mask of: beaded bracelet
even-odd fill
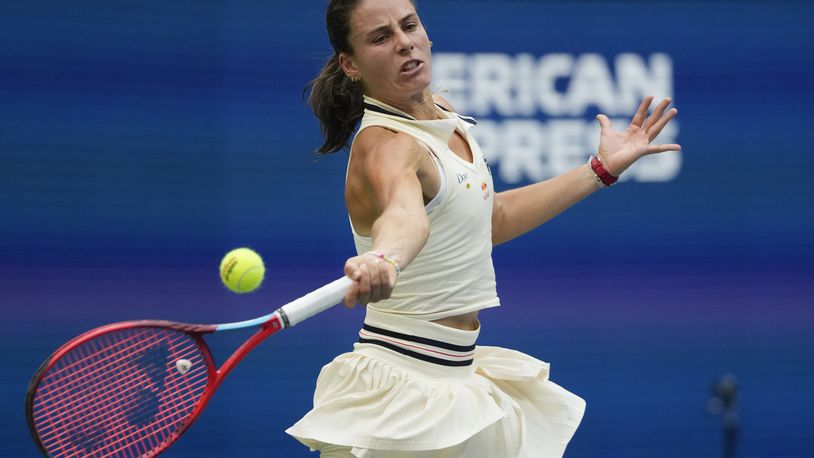
[[[401,271],[400,267],[396,261],[387,256],[383,252],[370,251],[363,254],[365,255],[372,255],[392,265],[395,269],[397,277],[399,276]]]
[[[599,155],[592,155],[589,159],[588,163],[593,172],[595,181],[602,188],[607,188],[617,182],[618,177],[611,174],[605,167]]]

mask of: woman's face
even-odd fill
[[[342,55],[340,59],[343,69],[348,75],[360,78],[366,93],[373,97],[386,101],[421,97],[425,89],[429,87],[431,79],[431,57],[429,40],[412,3],[408,0],[363,0],[352,13],[350,20],[350,42],[354,55]]]

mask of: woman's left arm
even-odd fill
[[[506,242],[539,226],[575,204],[600,188],[596,175],[588,163],[556,177],[534,184],[496,194],[492,217],[492,241],[494,246]],[[645,155],[680,150],[680,144],[650,144],[677,113],[675,108],[666,110],[672,101],[668,98],[663,100],[648,117],[647,112],[653,100],[652,96],[643,100],[628,127],[622,131],[613,131],[608,118],[604,115],[596,116],[601,128],[599,149],[597,156],[608,173],[617,177],[639,159]]]

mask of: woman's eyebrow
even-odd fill
[[[367,37],[371,37],[376,34],[381,32],[385,32],[390,29],[390,25],[383,25],[365,34]],[[417,17],[416,13],[410,13],[403,17],[399,22],[402,24],[412,19],[418,18]]]

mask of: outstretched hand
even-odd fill
[[[646,155],[670,151],[677,151],[682,148],[677,144],[650,144],[677,113],[677,109],[673,108],[665,112],[672,100],[668,98],[663,99],[649,116],[646,115],[654,97],[649,95],[642,102],[628,127],[622,131],[614,131],[607,116],[601,114],[597,116],[601,129],[600,138],[599,155],[606,170],[614,176],[618,176],[639,159]]]

